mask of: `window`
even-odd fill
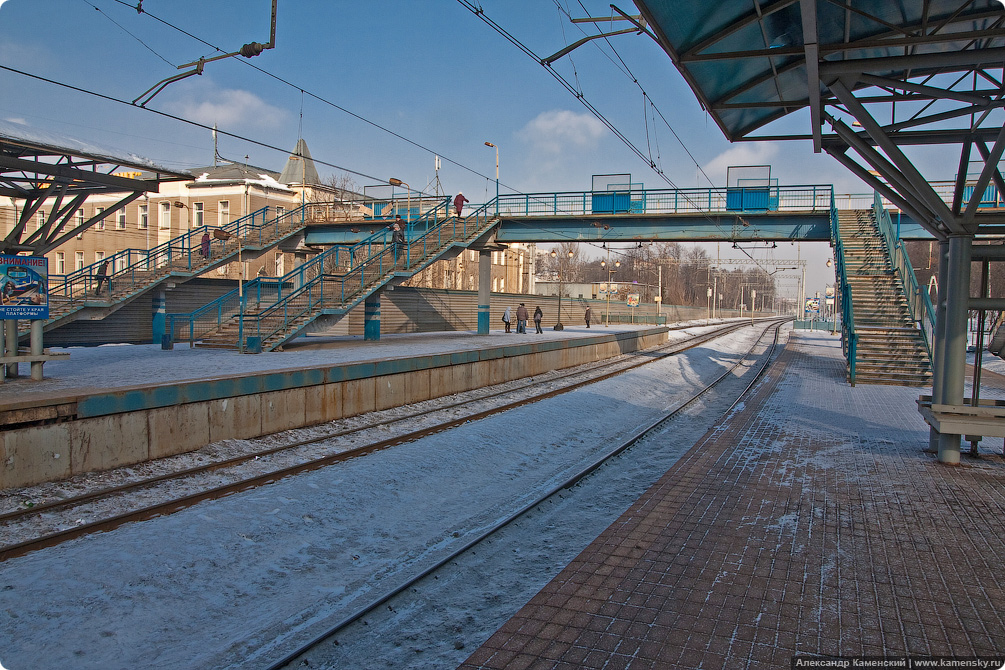
[[[44,225],[46,216],[44,211],[40,211],[37,213],[36,224],[36,230],[41,229]]]
[[[65,256],[64,252],[56,252],[56,273],[61,275],[65,273]]]
[[[75,213],[75,226],[79,228],[83,226],[84,220],[84,214],[82,209],[78,209]],[[82,239],[83,235],[82,229],[77,235],[77,239]]]
[[[204,202],[195,202],[193,205],[193,223],[194,227],[200,227],[205,224],[204,213]]]
[[[138,226],[140,229],[144,229],[148,228],[148,205],[144,204],[145,205],[139,205],[139,219]]]
[[[218,204],[218,225],[222,226],[229,223],[230,211],[230,206],[229,201],[221,200]]]
[[[81,251],[75,251],[75,269],[79,270],[83,269],[84,265],[84,253]]]
[[[126,266],[126,255],[122,254],[115,258],[114,267],[114,272],[119,272],[125,270]]]
[[[277,218],[282,216],[284,215],[286,210],[285,207],[281,206],[277,206],[276,209],[277,214]]]
[[[95,254],[95,261],[96,263],[100,263],[105,257],[105,252],[101,251],[96,251]]]
[[[96,224],[96,229],[100,231],[105,229],[105,221],[102,217]],[[106,208],[100,207],[96,207],[96,216],[102,216]]]
[[[125,208],[121,208],[117,211],[116,220],[116,228],[120,230],[126,228],[126,212]]]
[[[171,227],[171,202],[160,202],[160,208],[159,225],[161,229],[167,229]]]

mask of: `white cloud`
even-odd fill
[[[28,125],[27,119],[17,117],[15,118],[7,117],[9,118],[5,118],[5,121],[16,124],[21,125]]]
[[[703,169],[715,185],[725,185],[727,167],[736,166],[771,165],[773,159],[779,152],[779,144],[771,142],[758,142],[756,143],[742,143],[731,147],[708,162]]]
[[[517,137],[532,145],[538,150],[553,154],[557,154],[571,148],[583,150],[595,148],[607,131],[606,127],[597,119],[586,113],[577,113],[566,110],[551,110],[538,115],[517,132]]]
[[[280,126],[288,116],[284,110],[270,105],[254,94],[248,91],[235,89],[221,89],[211,84],[180,87],[175,92],[175,98],[164,105],[166,110],[183,117],[207,125],[217,124],[222,128],[246,127],[273,128]]]

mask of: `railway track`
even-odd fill
[[[476,535],[468,538],[454,550],[431,565],[378,595],[310,640],[267,667],[271,670],[312,665],[306,659],[310,652],[379,608],[385,607],[395,612],[392,602],[395,597],[428,578],[449,579],[440,573],[450,569],[462,555],[489,539],[514,522],[540,506],[557,494],[576,485],[610,461],[647,437],[663,429],[667,423],[711,390],[733,375],[734,371],[745,363],[769,331],[773,331],[773,341],[763,357],[764,361],[736,399],[723,414],[728,415],[762,377],[773,359],[783,320],[766,326],[757,340],[737,362],[708,384],[658,419],[581,468],[557,485],[541,491],[532,500]]]
[[[276,445],[274,437],[247,441],[251,448],[239,455],[27,507],[0,513],[0,528],[5,538],[20,538],[0,546],[0,561],[93,533],[105,532],[127,523],[170,514],[207,500],[216,499],[436,433],[469,422],[568,392],[708,342],[746,326],[748,322],[733,322],[661,347],[464,394],[457,401],[417,403],[414,409],[387,419],[357,421],[351,428],[339,428]],[[416,423],[424,424],[415,430],[407,426]],[[309,453],[320,447],[324,454]],[[110,506],[118,510],[112,514],[106,511]]]

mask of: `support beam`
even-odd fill
[[[935,213],[936,221],[940,221],[950,233],[965,234],[964,229],[955,218],[949,208],[913,164],[890,139],[860,101],[856,98],[842,81],[838,80],[830,85],[830,89],[856,119],[862,124],[863,128],[901,172],[927,207]]]
[[[482,335],[488,335],[490,331],[490,306],[491,284],[491,250],[478,250],[479,257],[478,276],[478,291],[477,334]]]
[[[943,405],[945,373],[946,315],[945,289],[948,285],[948,239],[939,242],[938,281],[938,290],[936,298],[936,321],[933,336],[933,402]],[[939,449],[939,433],[934,427],[930,427],[929,447],[927,451],[938,454]]]
[[[810,121],[813,138],[813,147],[814,153],[820,153],[822,148],[822,137],[821,126],[823,122],[821,114],[821,103],[819,69],[818,37],[816,7],[816,0],[801,0],[800,5],[804,46],[804,55],[807,73],[807,85],[810,113]]]
[[[364,341],[378,341],[380,338],[380,297],[381,291],[376,291],[365,299],[364,304]]]
[[[967,325],[972,237],[964,235],[951,235],[948,244],[949,248],[948,279],[946,286],[939,286],[940,294],[945,290],[946,300],[945,355],[944,379],[942,389],[942,404],[964,405],[964,393],[967,335]],[[943,434],[939,436],[938,460],[942,463],[957,465],[960,461],[961,434]]]

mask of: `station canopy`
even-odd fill
[[[1005,50],[1005,7],[1000,0],[929,0],[913,2],[850,0],[722,0],[718,2],[694,2],[690,0],[634,0],[648,27],[729,141],[811,139],[815,150],[828,152],[941,239],[950,234],[1005,233],[1005,215],[986,209],[988,189],[1005,194],[1005,183],[998,167],[1005,144],[1003,125]],[[904,147],[925,144],[957,145],[960,153],[952,202],[947,203],[903,153]],[[772,123],[798,111],[804,112],[792,122]]]
[[[191,174],[157,165],[151,161],[134,155],[125,156],[97,148],[82,142],[28,129],[17,124],[0,122],[0,197],[10,197],[18,210],[16,223],[0,244],[0,253],[28,252],[34,255],[41,255],[60,245],[148,192],[158,192],[160,183],[167,181],[192,180]],[[121,198],[102,212],[84,221],[74,216],[91,194],[121,194]],[[45,207],[49,208],[40,226],[29,225]]]

